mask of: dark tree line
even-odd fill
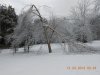
[[[13,33],[14,29],[14,28],[17,24],[17,19],[18,17],[17,16],[14,8],[11,7],[13,6],[7,6],[9,7],[2,5],[0,5],[0,48],[7,47],[11,46],[10,45],[10,43],[7,43],[8,36],[9,36]]]

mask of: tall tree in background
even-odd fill
[[[15,25],[16,27],[17,21],[17,16],[13,7],[12,9],[12,6],[7,6],[9,7],[2,5],[0,5],[0,38],[1,36],[0,43],[0,47],[4,46],[5,47],[9,45],[5,43],[7,42],[6,41],[8,37],[9,36],[13,33],[14,29]]]
[[[90,0],[83,0],[79,1],[77,6],[73,8],[71,12],[72,12],[72,16],[71,16],[73,20],[73,24],[76,25],[74,29],[74,30],[76,37],[77,40],[83,42],[87,42],[92,40],[92,35],[89,22],[89,15],[91,11],[90,12],[91,8],[91,4]]]
[[[60,24],[60,22],[59,18],[58,18],[52,14],[52,17],[51,15],[48,21],[48,25],[54,29],[54,30],[53,29],[52,31],[49,27],[47,30],[48,35],[48,39],[49,39],[51,43],[58,42],[58,39],[56,34],[55,31],[53,31],[56,30],[57,30]]]
[[[94,39],[96,40],[100,40],[100,0],[94,0],[94,9],[91,15],[90,21],[92,32],[94,35]]]
[[[99,10],[100,12],[100,0],[93,0],[95,1],[94,4],[95,4],[94,11],[96,15],[100,14]]]

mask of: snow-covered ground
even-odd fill
[[[27,53],[23,53],[23,48],[18,49],[21,51],[18,53],[13,55],[12,52],[12,50],[8,49],[10,50],[3,50],[0,54],[0,75],[100,75],[100,55],[98,54],[83,54],[85,55],[79,54],[75,55],[69,54],[64,54],[64,53],[63,49],[64,51],[63,45],[57,44],[52,44],[53,53],[49,54],[47,48],[47,46],[45,45],[36,45],[32,47],[31,46],[31,51],[33,52]],[[96,69],[86,70],[88,69],[82,70],[84,69],[78,70],[79,69],[71,70],[73,69],[68,70],[67,67],[81,67],[79,66],[84,67],[85,67],[85,68],[89,66],[92,67],[96,67]],[[92,43],[88,43],[89,46],[91,46],[94,44]],[[68,49],[67,45],[66,48],[67,49]],[[99,45],[98,46],[99,48]],[[41,53],[42,52],[44,53]]]
[[[100,41],[96,40],[97,41],[93,41],[89,43],[86,43],[87,45],[93,47],[98,50],[100,50]]]
[[[69,55],[53,54],[39,55],[37,56],[26,54],[21,55],[17,54],[19,55],[15,54],[17,55],[12,56],[14,55],[0,55],[0,75],[100,75],[100,55]],[[77,66],[75,67],[82,66],[89,66],[93,67],[91,66],[96,66],[96,70],[69,70],[65,69],[69,66],[71,67],[73,66]]]

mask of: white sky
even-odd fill
[[[67,16],[69,14],[70,10],[71,7],[75,5],[76,5],[76,4],[78,0],[0,0],[0,4],[12,5],[15,9],[15,10],[17,13],[18,15],[20,13],[22,8],[25,6],[33,3],[38,6],[42,6],[45,5],[51,7],[50,10],[50,11],[54,11],[52,12],[56,14],[56,15],[63,16]]]

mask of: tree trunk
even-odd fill
[[[14,53],[18,52],[17,51],[17,48],[15,47]]]
[[[29,50],[30,48],[28,44],[28,46],[28,52],[29,54]]]
[[[50,42],[51,41],[48,41],[48,45],[49,53],[52,53]]]
[[[26,54],[26,49],[24,45],[24,51]]]
[[[46,38],[48,46],[49,53],[52,53],[50,42],[50,38],[49,40],[47,32],[46,29],[46,27],[44,27],[45,38]]]

